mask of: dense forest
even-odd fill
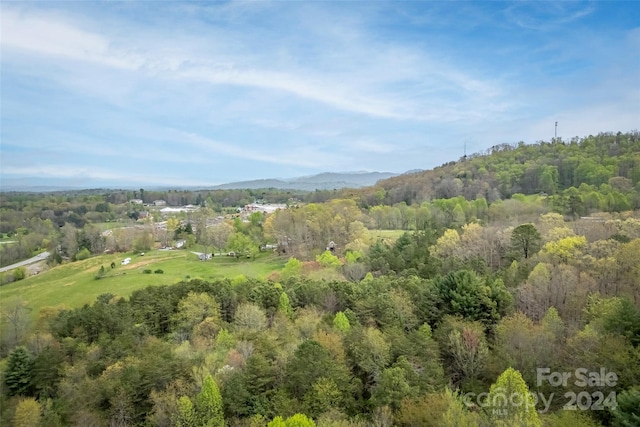
[[[531,194],[543,193],[553,197],[554,207],[570,214],[584,214],[590,210],[615,211],[640,208],[640,201],[636,187],[640,179],[640,133],[635,131],[628,133],[607,133],[581,138],[574,138],[567,142],[560,139],[528,145],[521,142],[516,145],[503,144],[494,146],[482,153],[475,154],[432,170],[398,176],[379,182],[373,194],[368,194],[362,198],[369,205],[380,203],[392,205],[403,201],[408,204],[420,203],[436,198],[449,198],[462,196],[469,200],[484,198],[490,203],[502,199],[510,198],[516,193]],[[571,198],[582,200],[572,203]]]
[[[0,232],[13,243],[0,246],[3,265],[49,249],[51,269],[108,252],[149,251],[180,239],[187,246],[231,251],[252,257],[272,244],[275,256],[288,260],[283,268],[261,279],[241,276],[219,280],[194,279],[139,289],[125,297],[110,292],[83,307],[46,307],[34,314],[26,300],[2,301],[0,423],[19,426],[569,426],[640,426],[640,133],[630,132],[535,144],[502,145],[432,170],[395,177],[368,188],[294,193],[275,190],[155,191],[95,191],[65,194],[2,194]],[[166,216],[149,205],[160,199],[171,205],[195,204],[198,209]],[[273,213],[243,212],[242,206],[257,201],[287,205]],[[18,269],[3,276],[2,282],[29,281]],[[374,230],[398,230],[398,238],[371,237]],[[119,224],[106,232],[104,224]]]

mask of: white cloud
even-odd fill
[[[253,146],[248,146],[242,143],[226,143],[218,141],[190,132],[174,130],[175,138],[185,144],[195,147],[212,155],[225,155],[248,161],[262,162],[280,165],[287,165],[311,168],[326,166],[331,165],[331,156],[328,155],[309,146],[303,146],[290,150],[270,150],[272,153],[266,153],[254,144]],[[247,163],[247,168],[251,168],[251,163]]]
[[[2,7],[2,34],[1,45],[3,49],[15,49],[45,55],[58,56],[74,60],[98,63],[111,67],[126,69],[136,69],[143,65],[144,61],[137,55],[113,49],[109,40],[101,35],[80,29],[75,26],[64,21],[61,17],[54,15],[48,15],[26,11],[20,12],[10,8]]]
[[[351,36],[351,44],[341,46],[337,58],[333,49],[328,49],[308,65],[275,60],[268,55],[258,55],[242,45],[234,52],[225,51],[216,40],[207,53],[201,41],[188,46],[194,35],[186,36],[176,41],[156,39],[153,32],[144,33],[145,28],[136,29],[143,34],[135,39],[123,37],[114,39],[106,35],[84,30],[57,14],[45,14],[28,10],[20,12],[6,7],[3,11],[2,47],[6,49],[15,49],[41,55],[58,57],[141,73],[147,76],[202,82],[214,85],[231,85],[283,92],[348,112],[382,118],[422,121],[454,121],[473,118],[477,115],[469,110],[479,104],[497,105],[486,102],[501,94],[494,83],[480,80],[453,68],[442,61],[434,61],[421,52],[391,44],[373,44],[363,36]],[[217,28],[214,33],[219,38],[232,40],[234,33]],[[326,68],[318,70],[312,68],[317,64]],[[326,45],[319,41],[318,47],[325,49]],[[398,92],[397,84],[406,87]],[[357,33],[357,28],[351,28],[350,33]],[[340,61],[335,72],[330,70]]]

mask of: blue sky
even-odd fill
[[[558,136],[566,139],[602,132],[635,130],[640,122],[640,14],[637,2],[384,2],[380,1],[248,2],[18,2],[4,1],[1,5],[1,186],[44,184],[84,187],[206,186],[248,179],[296,177],[329,171],[403,171],[430,168],[461,157],[465,143],[470,154],[499,143],[534,142],[552,138],[558,120]]]

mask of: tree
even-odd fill
[[[534,384],[536,380],[535,374],[537,366],[552,366],[559,359],[553,355],[560,343],[553,332],[543,330],[542,325],[537,325],[523,313],[518,312],[500,320],[495,329],[495,337],[492,354],[495,360],[494,364],[501,370],[511,367],[520,371],[528,384]],[[547,324],[552,325],[550,329],[555,330],[558,326],[553,316],[557,316],[557,311],[553,312],[551,308],[545,317]]]
[[[281,271],[281,275],[283,279],[293,277],[299,276],[302,272],[302,262],[292,256],[286,263]]]
[[[465,224],[466,220],[465,214],[463,209],[460,204],[456,204],[456,205],[452,212],[453,218],[452,225],[459,227]]]
[[[316,257],[316,261],[321,265],[326,268],[337,268],[342,265],[340,261],[337,256],[333,255],[334,254],[327,250],[321,254]]]
[[[442,415],[442,418],[439,420],[438,427],[478,427],[480,424],[480,418],[478,414],[473,412],[467,411],[464,407],[462,401],[458,395],[447,388],[444,393],[445,397],[448,402],[448,406]]]
[[[280,416],[276,416],[274,419],[267,424],[267,427],[287,427],[287,425],[284,419]]]
[[[519,371],[509,368],[502,373],[491,387],[487,401],[489,406],[485,409],[492,421],[492,425],[508,427],[512,426],[533,427],[539,427],[542,425],[538,417],[533,396],[529,390]]]
[[[196,425],[207,427],[224,427],[225,423],[223,414],[222,401],[219,389],[216,383],[209,373],[205,378],[200,393],[196,396],[194,406]],[[188,410],[188,405],[186,405],[185,410]]]
[[[286,427],[317,427],[314,421],[303,414],[296,414],[286,419]]]
[[[540,190],[550,195],[552,195],[556,193],[558,185],[558,170],[557,166],[545,166],[540,178]]]
[[[189,292],[189,294],[179,302],[177,311],[172,317],[175,332],[186,338],[190,337],[192,331],[194,327],[202,322],[206,319],[210,319],[214,323],[220,323],[220,304],[210,295],[206,293],[201,293]]]
[[[484,327],[479,321],[472,322],[451,316],[445,316],[440,325],[434,332],[434,336],[438,343],[443,364],[453,383],[457,385],[462,384],[466,381],[475,379],[484,370],[488,360],[489,349],[485,336]]]
[[[244,303],[239,305],[236,311],[234,325],[238,330],[253,333],[264,330],[267,326],[267,320],[264,311],[257,305],[249,303]]]
[[[441,309],[445,314],[452,314],[459,315],[471,320],[479,320],[489,324],[497,321],[509,309],[511,302],[511,297],[501,280],[485,282],[485,279],[478,277],[473,271],[465,270],[460,270],[439,278],[434,281],[439,294]]]
[[[253,259],[258,251],[257,245],[252,241],[250,237],[242,233],[236,232],[230,236],[228,241],[227,246],[229,250],[234,252],[237,259],[238,258],[244,255],[251,256]]]
[[[288,318],[292,318],[294,314],[292,306],[291,306],[289,298],[286,292],[282,292],[279,298],[278,312],[282,313],[282,314]]]
[[[390,353],[390,345],[386,342],[382,333],[378,329],[371,327],[366,328],[353,328],[349,337],[348,352],[353,362],[366,376],[368,380],[375,379],[389,363]]]
[[[460,236],[457,230],[453,229],[447,229],[442,236],[438,238],[435,244],[431,248],[431,252],[435,258],[439,259],[445,267],[449,267],[452,270],[455,265],[459,257],[458,255],[461,245],[460,240]]]
[[[272,421],[268,423],[267,427],[317,427],[314,421],[303,414],[295,414],[285,420],[280,416],[275,417]]]
[[[451,356],[452,362],[451,366],[457,379],[461,380],[472,379],[476,377],[484,366],[486,362],[488,354],[488,347],[483,335],[480,330],[469,328],[464,328],[461,330],[454,330],[449,333],[447,345],[445,347],[447,353]]]
[[[52,398],[56,396],[58,385],[62,377],[63,369],[63,365],[65,361],[64,353],[58,346],[52,345],[48,345],[36,355],[32,365],[31,381],[35,394],[41,401],[45,398]]]
[[[400,367],[392,367],[383,370],[381,375],[372,391],[372,402],[377,406],[390,406],[394,411],[398,410],[403,399],[414,396],[418,390],[410,386],[406,378],[404,370]]]
[[[631,427],[640,425],[640,412],[637,411],[640,406],[640,388],[631,388],[633,389],[626,390],[617,395],[617,407],[611,410],[611,414],[613,415],[613,421],[611,425],[615,427]]]
[[[33,363],[32,357],[28,350],[23,346],[17,346],[9,354],[6,369],[4,375],[4,381],[7,387],[7,391],[8,395],[13,396],[20,395],[25,396],[30,394],[31,390],[32,369]]]
[[[566,237],[556,241],[551,241],[545,244],[542,251],[553,260],[556,262],[567,263],[576,259],[581,254],[581,250],[587,245],[587,239],[583,236],[575,236],[571,237]]]
[[[67,222],[61,229],[61,240],[60,244],[61,250],[66,256],[70,258],[74,256],[78,250],[77,235],[77,230],[74,226]]]
[[[345,398],[350,392],[349,375],[345,366],[336,364],[327,350],[317,342],[313,340],[306,340],[299,345],[295,351],[293,356],[286,367],[285,384],[286,388],[292,396],[300,397],[304,396],[308,393],[315,394],[320,386],[320,388],[327,386],[326,381],[323,387],[317,382],[322,378],[333,381],[342,394]],[[316,398],[310,396],[306,398],[310,402],[318,402]],[[314,384],[316,384],[316,388],[314,392]],[[344,398],[340,398],[341,404]]]
[[[513,229],[511,240],[512,248],[523,255],[526,260],[528,258],[540,249],[541,235],[533,224],[523,224]]]
[[[174,239],[176,234],[180,228],[180,220],[177,218],[173,217],[169,217],[166,222],[166,229],[168,233],[168,237],[170,240]]]
[[[135,251],[140,252],[147,251],[152,248],[154,243],[154,239],[152,233],[148,230],[143,230],[135,239],[133,243],[133,247]]]
[[[340,332],[345,333],[349,331],[350,329],[350,324],[348,319],[342,311],[338,312],[335,316],[333,322],[334,327],[340,331]]]
[[[309,391],[305,394],[304,399],[305,406],[308,408],[308,414],[315,417],[328,411],[333,408],[340,407],[343,399],[342,393],[336,384],[334,380],[324,377],[322,377],[316,380]]]
[[[23,340],[29,329],[30,323],[30,309],[25,301],[20,296],[2,301],[2,305],[0,310],[2,326],[2,341],[8,348],[12,348]]]
[[[31,427],[38,426],[40,423],[41,416],[39,403],[34,398],[30,397],[31,398],[24,398],[20,399],[17,405],[13,419],[13,427]]]

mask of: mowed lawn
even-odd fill
[[[4,302],[15,297],[23,299],[32,310],[34,317],[44,306],[66,306],[72,308],[94,302],[97,296],[107,293],[127,297],[135,290],[149,286],[168,285],[184,280],[198,278],[206,280],[235,277],[242,274],[247,277],[264,278],[270,273],[281,269],[287,260],[270,253],[260,254],[255,260],[218,257],[208,261],[200,261],[197,256],[185,250],[175,251],[152,251],[143,256],[128,254],[103,255],[84,260],[58,266],[49,270],[21,281],[0,287],[0,301]],[[145,274],[144,270],[154,270],[163,269],[163,274]],[[101,265],[105,268],[105,276],[96,281]],[[121,266],[121,261],[128,257],[132,258],[130,264]],[[115,268],[109,267],[113,261]]]

